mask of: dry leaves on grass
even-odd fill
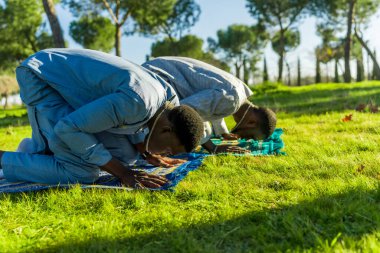
[[[343,118],[342,119],[343,122],[347,122],[352,121],[353,114],[348,114],[350,115],[347,115]]]
[[[372,101],[371,100],[368,104],[362,103],[358,104],[355,109],[358,112],[364,112],[377,113],[379,112],[379,108],[378,105],[377,105]]]
[[[362,173],[364,171],[365,167],[362,163],[357,169],[357,171],[356,169],[357,173]]]

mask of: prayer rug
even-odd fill
[[[201,148],[197,148],[196,153],[190,153],[177,156],[175,157],[187,160],[188,161],[183,164],[169,168],[157,167],[150,165],[135,165],[130,167],[131,169],[144,171],[150,174],[165,176],[170,182],[158,189],[149,189],[152,190],[171,190],[182,180],[186,177],[189,172],[195,170],[201,165],[204,158],[209,155],[206,151]],[[256,156],[265,155],[277,155],[286,154],[280,150],[285,146],[281,138],[282,130],[278,128],[274,132],[271,137],[263,141],[247,140],[226,141],[218,139],[212,139],[213,142],[218,145],[223,144],[236,145],[251,150],[250,155]],[[44,190],[52,188],[68,188],[73,186],[76,184],[66,184],[52,185],[23,182],[19,182],[11,183],[4,179],[0,179],[0,193],[9,193],[24,192]],[[80,184],[80,187],[85,189],[92,188],[114,189],[133,190],[135,189],[122,186],[119,180],[115,177],[106,172],[101,172],[99,179],[93,184]]]

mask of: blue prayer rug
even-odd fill
[[[189,172],[198,168],[202,163],[203,159],[209,155],[209,154],[201,148],[197,148],[196,153],[191,153],[175,156],[177,158],[184,159],[188,161],[180,165],[168,168],[161,167],[157,167],[150,165],[135,165],[130,167],[131,169],[144,171],[150,174],[165,176],[170,182],[159,188],[149,190],[171,190],[182,180],[186,177]],[[283,130],[278,128],[274,132],[271,137],[263,141],[247,140],[225,141],[218,139],[212,139],[213,142],[218,145],[223,144],[236,145],[251,150],[250,155],[256,156],[265,155],[277,155],[286,154],[280,150],[285,146],[281,138]],[[78,184],[66,184],[52,185],[24,182],[19,182],[11,183],[4,179],[0,180],[0,193],[11,193],[35,191],[44,190],[54,188],[69,188]],[[135,189],[122,186],[119,179],[106,172],[101,172],[98,180],[92,184],[80,184],[80,187],[84,189],[94,188],[113,189],[133,190]]]

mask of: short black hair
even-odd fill
[[[172,123],[174,131],[177,135],[181,143],[185,146],[186,152],[190,152],[196,148],[200,143],[203,136],[204,130],[203,121],[199,114],[195,110],[189,106],[185,105],[181,105],[176,107],[175,107],[169,112],[168,117],[169,121]]]
[[[270,137],[274,131],[276,127],[277,120],[276,115],[271,109],[263,107],[253,107],[254,112],[258,115],[259,120],[258,124],[261,131],[265,136],[265,139]]]

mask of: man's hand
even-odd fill
[[[187,161],[182,159],[177,159],[166,157],[159,155],[154,154],[150,154],[146,156],[146,161],[150,164],[154,165],[155,166],[170,167],[182,164],[183,163]]]
[[[159,188],[166,184],[168,181],[167,179],[161,176],[156,175],[152,175],[144,172],[139,171],[127,170],[124,176],[123,175],[120,179],[123,185],[129,187],[141,189],[146,188]]]
[[[223,133],[222,136],[224,140],[236,140],[240,139],[240,136],[236,134],[230,133]]]
[[[139,171],[134,171],[126,167],[116,158],[112,158],[108,163],[100,167],[101,169],[106,171],[119,178],[122,184],[128,187],[139,188],[144,188],[146,187],[151,188],[158,188],[162,186],[169,181],[165,178],[160,176],[147,174],[147,173]]]
[[[246,154],[250,153],[250,151],[244,148],[236,146],[230,145],[219,145],[215,147],[214,152],[215,153],[231,153]]]

